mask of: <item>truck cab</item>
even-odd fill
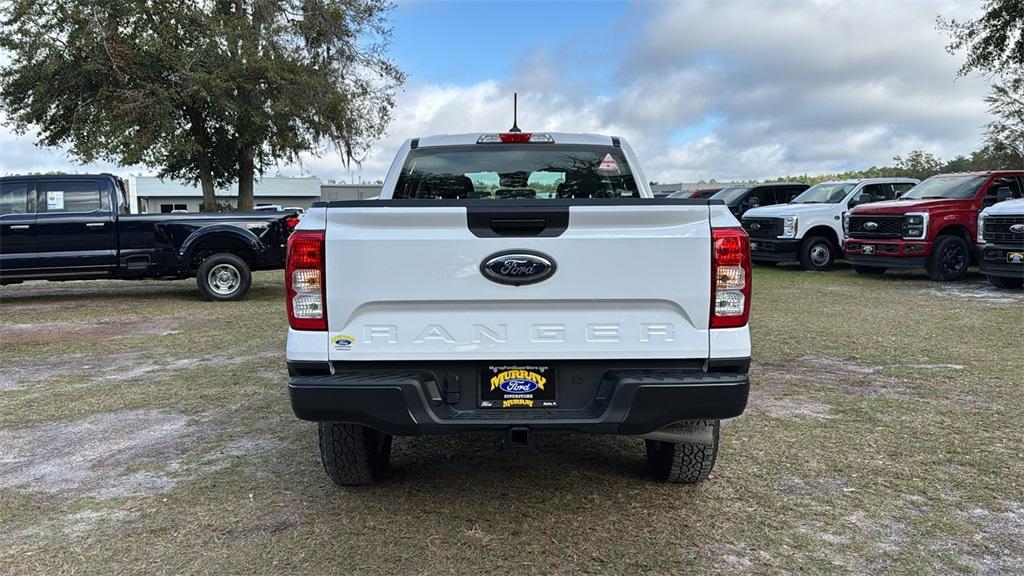
[[[107,273],[117,265],[117,231],[115,225],[117,214],[128,214],[127,198],[121,180],[111,174],[87,175],[17,176],[0,178],[0,276],[11,277],[36,273],[44,269],[47,275],[87,276]]]
[[[937,175],[927,179],[896,200],[858,206],[849,212],[844,222],[846,237],[844,247],[845,257],[858,273],[879,274],[890,268],[925,268],[930,278],[936,281],[956,281],[965,277],[974,258],[979,213],[987,207],[1008,199],[1021,198],[1024,187],[1024,171],[995,171],[989,172],[955,173]]]
[[[978,255],[979,267],[987,277],[990,283],[999,288],[1010,289],[1020,289],[1024,284],[1024,199],[1002,201],[988,207],[979,214],[977,230]]]
[[[791,182],[786,183],[757,184],[738,186],[733,186],[721,189],[708,197],[723,202],[738,220],[746,211],[760,207],[787,203],[808,188],[809,184]]]
[[[822,271],[830,269],[837,258],[841,257],[843,215],[849,210],[859,205],[895,199],[918,183],[917,179],[903,178],[871,178],[823,182],[807,189],[789,203],[752,209],[743,214],[742,222],[751,239],[751,257],[755,263],[772,265],[776,263],[798,261],[805,270]]]

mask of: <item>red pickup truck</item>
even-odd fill
[[[922,182],[896,200],[859,205],[844,216],[845,258],[858,273],[879,274],[890,268],[925,268],[930,278],[939,281],[955,281],[963,278],[976,255],[977,221],[980,210],[1004,200],[1022,197],[1024,189],[1024,170],[1014,171],[959,173],[936,175]]]

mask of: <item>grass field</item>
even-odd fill
[[[283,353],[285,329],[280,273],[257,273],[251,298],[237,303],[200,303],[193,282],[39,284],[0,289],[0,574],[198,573],[307,574],[552,574],[795,573],[1020,574],[1024,567],[1024,293],[992,291],[980,278],[944,286],[911,274],[862,279],[846,269],[824,275],[758,267],[755,272],[752,385],[749,411],[723,426],[721,454],[710,482],[692,487],[657,485],[644,476],[642,440],[616,437],[541,437],[537,451],[505,453],[492,437],[396,439],[389,479],[368,489],[340,489],[328,484],[318,462],[314,425],[294,419],[288,405]]]

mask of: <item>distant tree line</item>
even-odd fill
[[[998,147],[987,145],[967,156],[960,155],[948,160],[944,160],[930,153],[920,150],[915,150],[903,156],[898,155],[893,158],[893,165],[880,167],[874,166],[867,169],[820,175],[789,175],[765,180],[765,182],[799,182],[813,184],[833,180],[856,179],[882,177],[908,177],[922,180],[934,175],[943,173],[1017,169],[1024,169],[1024,155],[1008,147]]]

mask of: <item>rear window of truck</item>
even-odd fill
[[[553,144],[547,143],[444,146],[418,148],[410,151],[400,174],[393,197],[399,199],[513,199],[605,198],[640,197],[639,190],[621,148],[610,146]]]

